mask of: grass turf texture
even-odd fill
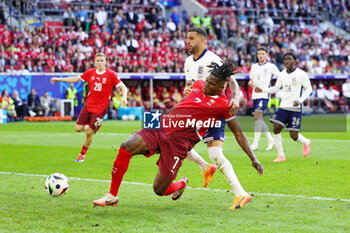
[[[84,134],[74,133],[74,122],[20,123],[0,125],[0,171],[7,172],[47,175],[57,172],[62,173],[69,177],[76,177],[88,179],[99,179],[103,181],[88,181],[71,179],[70,189],[66,195],[58,198],[49,197],[44,188],[45,176],[27,176],[0,174],[0,232],[125,232],[309,232],[350,232],[350,202],[336,199],[350,199],[350,164],[348,154],[350,139],[349,127],[347,132],[304,132],[304,136],[312,139],[312,149],[308,158],[302,157],[302,145],[292,141],[287,133],[283,133],[283,142],[288,162],[275,164],[271,161],[277,156],[274,148],[270,153],[263,150],[266,146],[266,140],[262,134],[260,148],[256,153],[265,169],[265,174],[259,178],[247,157],[238,146],[231,134],[227,132],[228,139],[224,146],[224,153],[231,162],[242,185],[247,191],[254,194],[253,201],[240,210],[227,210],[232,204],[234,196],[220,172],[216,173],[208,189],[195,189],[202,186],[203,179],[197,165],[185,160],[178,174],[178,179],[186,175],[189,179],[189,187],[179,201],[171,201],[169,197],[157,197],[152,190],[152,184],[158,168],[155,163],[159,155],[148,158],[137,156],[132,159],[128,171],[125,175],[119,194],[120,204],[116,207],[92,208],[92,201],[108,193],[111,168],[120,144],[134,131],[141,127],[141,122],[115,121],[106,121],[99,132],[95,136],[84,163],[74,163],[82,145]],[[195,149],[209,162],[205,146],[200,142]],[[292,196],[303,195],[309,197],[317,197],[332,198],[332,200],[320,200]],[[252,118],[239,118],[243,125],[253,124]],[[246,132],[251,142],[253,133]],[[287,195],[285,196],[272,196],[267,193]]]

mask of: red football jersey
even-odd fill
[[[202,80],[197,80],[192,86],[192,92],[178,104],[166,115],[162,117],[162,128],[171,135],[185,137],[191,140],[198,141],[202,138],[208,128],[219,127],[218,123],[223,117],[227,121],[234,119],[236,115],[230,115],[229,112],[230,111],[229,100],[223,92],[217,96],[208,96],[204,94],[204,90],[205,82]],[[200,121],[204,124],[195,124]]]
[[[107,68],[103,74],[97,74],[97,70],[95,67],[84,72],[81,78],[88,82],[89,92],[88,97],[87,95],[86,105],[88,112],[96,114],[100,114],[107,108],[112,91],[112,88],[120,83],[121,81],[118,76],[115,72]]]

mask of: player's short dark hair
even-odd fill
[[[218,64],[214,62],[207,66],[212,69],[210,73],[210,74],[220,79],[220,81],[225,82],[227,81],[227,78],[236,73],[237,69],[237,68],[234,62],[232,61],[226,61],[228,62],[223,62],[221,66]]]
[[[294,60],[297,60],[297,58],[295,54],[291,52],[288,52],[284,54],[282,59],[284,60],[285,57],[289,55],[290,56],[292,56]]]
[[[262,46],[258,48],[257,51],[266,51],[264,52],[268,53],[268,49],[266,47]]]
[[[207,34],[205,30],[203,28],[197,27],[193,27],[189,29],[188,32],[195,32],[199,35],[203,36],[206,40],[207,36]]]

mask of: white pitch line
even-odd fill
[[[57,133],[53,134],[31,134],[31,137],[57,137],[76,136],[80,136],[83,134],[81,133]],[[330,142],[328,141],[344,143],[345,142],[349,142],[350,140],[344,139],[313,139],[311,138],[312,141],[323,142]],[[130,133],[99,133],[96,135],[107,136],[129,136],[132,134]],[[18,135],[0,135],[0,138],[15,138],[24,137],[28,138],[28,134],[20,134]],[[226,136],[227,139],[231,139],[235,137],[233,136]],[[249,139],[253,139],[255,137],[246,137]]]
[[[310,196],[312,197],[301,195],[277,194],[271,193],[266,193],[250,192],[248,193],[252,193],[256,195],[267,196],[281,197],[294,198],[300,198],[318,200],[333,201],[350,202],[350,199],[344,199],[330,198],[324,197]],[[0,171],[0,175],[15,175],[20,176],[41,177],[46,177],[49,175],[31,174],[20,173],[8,172],[4,172]],[[92,182],[98,182],[109,183],[112,181],[108,180],[96,179],[91,179],[72,177],[67,177],[71,180],[85,181]],[[216,192],[228,192],[228,190],[216,189],[212,189],[197,187],[188,187],[188,189],[197,190],[209,191]],[[127,184],[131,184],[141,186],[146,186],[151,187],[154,185],[145,183],[133,182],[122,181],[122,183]],[[229,190],[230,193],[233,190]]]

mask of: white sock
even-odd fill
[[[278,156],[285,156],[284,154],[282,142],[282,138],[281,133],[277,134],[274,134],[273,137],[275,144],[276,149],[278,154]]]
[[[227,181],[231,186],[236,196],[240,196],[245,195],[247,194],[241,185],[235,173],[231,164],[224,155],[221,147],[211,147],[207,148],[209,155],[210,159],[214,162],[217,167],[224,176]]]
[[[190,161],[192,161],[199,165],[199,167],[200,167],[202,171],[206,171],[208,168],[208,163],[193,149],[190,151],[189,151],[186,158]]]
[[[273,141],[273,139],[267,125],[266,124],[263,120],[260,121],[262,121],[261,125],[262,123],[262,131],[265,135],[269,143],[272,143]]]
[[[260,119],[256,120],[255,119],[254,134],[254,139],[252,145],[254,145],[257,149],[259,142],[262,130],[262,125]]]
[[[309,139],[306,138],[301,134],[299,132],[297,142],[298,142],[305,145],[305,144],[309,143]]]

